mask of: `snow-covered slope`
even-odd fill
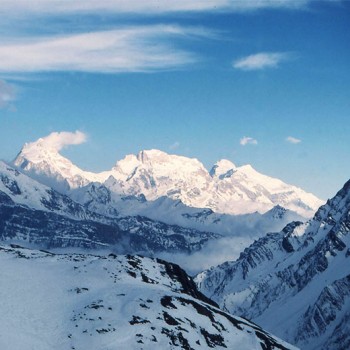
[[[19,205],[25,206],[32,209],[50,212],[76,219],[77,220],[85,219],[98,220],[99,216],[94,213],[89,211],[79,204],[75,202],[69,197],[59,193],[47,186],[42,184],[20,172],[11,166],[1,161],[0,162],[0,191],[3,197],[8,196],[10,200]]]
[[[296,349],[290,345],[276,338],[249,321],[229,314],[220,310],[212,301],[204,297],[196,288],[194,283],[179,266],[162,261],[134,256],[98,256],[73,254],[57,255],[48,252],[23,249],[17,246],[0,246],[0,278],[2,282],[0,290],[0,349],[40,350],[85,349],[103,350],[135,349],[203,349],[220,348],[249,350],[258,349]]]
[[[304,218],[292,211],[285,209],[278,205],[267,212],[263,214],[257,212],[249,214],[234,215],[215,213],[212,209],[190,207],[185,205],[179,200],[172,199],[165,196],[152,201],[147,201],[143,195],[135,196],[123,196],[111,191],[104,185],[97,183],[92,183],[84,187],[73,190],[69,193],[71,198],[83,205],[91,211],[106,215],[113,217],[118,217],[139,215],[147,217],[151,219],[164,222],[168,224],[218,233],[222,235],[250,238],[256,238],[269,231],[280,231],[288,222],[296,220],[303,220]]]
[[[110,174],[108,172],[96,174],[91,172],[84,171],[77,167],[69,160],[61,155],[55,147],[49,147],[47,143],[42,139],[40,139],[35,142],[25,144],[20,152],[14,161],[14,165],[22,169],[27,172],[33,177],[41,182],[62,192],[68,191],[69,189],[87,185],[89,183],[95,181],[102,182],[107,179]]]
[[[25,145],[14,161],[14,165],[26,172],[37,179],[59,191],[64,192],[85,186],[92,182],[102,183],[113,192],[123,196],[130,195],[135,196],[144,195],[147,200],[153,201],[164,196],[176,200],[180,200],[187,206],[198,208],[208,208],[218,213],[235,214],[243,214],[257,212],[263,213],[278,205],[296,212],[306,217],[312,216],[314,212],[323,202],[316,197],[294,186],[286,184],[279,180],[260,174],[249,165],[238,167],[228,160],[221,160],[214,165],[209,173],[199,160],[170,154],[157,150],[140,151],[137,155],[128,155],[117,163],[111,170],[96,174],[82,170],[58,153],[57,149],[48,147],[42,138],[37,141]]]
[[[293,222],[286,226],[281,232],[270,234],[260,239],[244,250],[236,261],[228,262],[199,274],[195,280],[203,293],[217,301],[220,305],[231,312],[253,320],[265,328],[304,349],[325,349],[329,350],[346,349],[350,341],[349,329],[350,301],[350,181],[348,181],[335,197],[329,201],[317,211],[313,219],[304,224],[300,222]]]
[[[262,212],[263,213],[277,205],[296,212],[301,215],[308,217],[314,213],[314,212],[323,202],[312,194],[308,193],[297,187],[285,183],[278,179],[269,177],[258,172],[250,165],[245,165],[235,169],[231,175],[230,171],[226,172],[225,176],[216,181],[214,188],[218,196],[217,204],[217,211],[221,212],[225,212],[227,207],[234,208],[232,213],[248,213],[254,211]]]
[[[93,212],[69,198],[34,180],[0,161],[0,240],[16,241],[45,248],[58,247],[108,248],[130,253],[135,252],[141,252],[149,254],[165,251],[187,253],[200,250],[208,241],[217,239],[220,235],[167,224],[139,216],[127,216],[120,218],[114,218]]]

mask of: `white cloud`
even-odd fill
[[[143,15],[151,13],[184,12],[182,11],[230,11],[234,12],[247,11],[252,11],[260,9],[275,8],[297,9],[304,8],[314,0],[210,0],[168,0],[166,1],[152,0],[147,1],[143,0],[88,0],[90,1],[82,0],[67,1],[57,0],[16,0],[10,1],[0,1],[0,14],[10,15],[11,13],[32,14],[51,14],[55,15],[69,13],[114,13],[118,14],[123,13],[138,13]]]
[[[233,67],[237,69],[249,71],[252,70],[260,70],[268,68],[273,68],[278,67],[280,62],[289,58],[288,54],[275,52],[268,53],[260,53],[244,57],[233,62]]]
[[[286,141],[293,144],[297,144],[302,142],[301,140],[291,136],[288,136],[286,139]]]
[[[192,36],[206,36],[211,34],[204,29],[165,25],[153,25],[151,26],[143,26],[122,28],[114,30],[55,37],[31,37],[22,39],[22,42],[15,41],[12,43],[0,44],[0,72],[5,73],[59,71],[71,71],[102,72],[106,73],[152,71],[166,69],[170,69],[196,62],[197,58],[191,53],[177,48],[169,43],[171,38],[176,37],[187,39]]]
[[[225,237],[217,240],[209,241],[202,250],[189,254],[182,254],[162,253],[158,256],[164,259],[181,265],[190,275],[194,275],[212,266],[216,266],[227,261],[232,261],[238,258],[241,252],[254,241],[248,236],[242,237]]]
[[[251,137],[248,137],[244,136],[244,137],[240,139],[240,145],[244,146],[248,144],[256,145],[258,144],[257,140]]]
[[[0,109],[4,109],[14,107],[10,104],[16,99],[16,94],[15,87],[12,85],[3,80],[0,80]]]
[[[171,150],[175,150],[179,148],[180,147],[180,143],[177,141],[175,142],[169,146],[170,151]]]
[[[47,136],[40,139],[40,141],[44,144],[49,148],[53,148],[57,150],[58,151],[69,145],[76,145],[84,143],[87,139],[87,135],[86,134],[78,130],[74,132],[53,132]]]

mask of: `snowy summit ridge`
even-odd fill
[[[82,187],[94,182],[102,183],[111,191],[121,195],[130,196],[137,196],[142,195],[148,200],[156,200],[163,196],[176,200],[180,200],[187,206],[198,208],[209,208],[215,212],[234,215],[252,213],[256,211],[263,213],[278,205],[296,212],[306,217],[310,217],[323,202],[315,196],[295,186],[287,184],[277,179],[259,173],[250,165],[236,167],[231,161],[223,159],[217,162],[209,172],[199,160],[182,156],[168,154],[159,150],[144,150],[135,155],[128,155],[117,163],[111,170],[100,173],[93,173],[82,170],[60,154],[58,150],[39,139],[35,142],[26,144],[14,161],[14,165],[43,183],[63,192]]]

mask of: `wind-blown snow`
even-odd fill
[[[82,170],[66,158],[59,154],[59,150],[66,145],[79,143],[83,140],[83,136],[69,137],[63,138],[52,134],[44,138],[42,138],[35,142],[25,144],[15,160],[13,164],[26,171],[37,179],[49,186],[61,190],[68,190],[68,189],[86,185],[92,181],[102,182],[106,180],[110,173],[100,173],[98,174]]]

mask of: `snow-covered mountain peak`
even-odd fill
[[[67,175],[73,171],[76,172],[81,172],[83,171],[76,167],[71,161],[59,154],[58,150],[46,144],[42,138],[41,138],[36,141],[31,143],[26,143],[20,152],[15,159],[14,162],[15,165],[25,170],[37,170],[41,169],[43,171],[46,169],[52,173],[61,169],[62,175]]]
[[[104,184],[112,191],[122,195],[133,196],[144,195],[147,200],[155,200],[161,197],[165,196],[175,200],[181,199],[187,205],[198,208],[207,207],[203,200],[203,194],[208,197],[207,193],[211,185],[211,178],[208,172],[202,163],[195,159],[188,158],[183,156],[173,155],[157,150],[144,150],[135,155],[130,155],[117,162],[111,173],[114,178],[110,178]]]
[[[143,150],[138,153],[137,158],[141,163],[147,165],[155,167],[163,165],[170,166],[181,166],[184,171],[189,170],[200,168],[204,168],[203,164],[195,158],[190,158],[178,155],[171,154],[155,149],[149,150]]]
[[[52,146],[41,137],[37,141],[25,144],[22,149],[13,162],[14,165],[29,173],[35,178],[47,185],[61,191],[66,191],[72,188],[84,186],[91,182],[102,182],[106,180],[109,174],[108,172],[101,173],[97,174],[85,171],[76,166],[68,159],[62,156],[56,147]]]
[[[286,209],[279,205],[277,205],[271,209],[267,212],[266,211],[265,215],[269,215],[276,218],[283,217],[283,216],[286,212]]]
[[[112,170],[113,172],[118,173],[123,175],[127,178],[130,174],[134,172],[136,168],[140,165],[140,162],[138,158],[133,154],[132,154],[125,156],[123,160],[118,161],[115,166]]]
[[[137,155],[137,159],[141,162],[144,163],[165,162],[169,161],[169,157],[171,157],[170,155],[162,151],[156,149],[153,149],[149,150],[144,150],[140,151]]]
[[[210,175],[214,178],[215,177],[221,179],[229,177],[236,171],[236,167],[235,164],[230,161],[225,159],[222,159],[217,162],[214,165],[210,171]]]
[[[209,175],[203,164],[196,159],[189,158],[182,156],[168,154],[159,150],[154,149],[150,150],[145,150],[141,151],[136,155],[128,155],[123,159],[117,162],[115,167],[112,170],[112,174],[116,179],[129,181],[132,178],[137,178],[142,175],[149,174],[146,176],[160,177],[163,179],[167,178],[169,181],[173,181],[189,179],[194,173],[203,175],[201,176],[209,177]]]
[[[17,161],[21,158],[31,159],[29,160],[34,163],[38,163],[44,159],[59,158],[61,157],[57,150],[53,147],[51,147],[46,144],[45,145],[44,139],[40,138],[36,141],[31,143],[25,143],[22,149],[16,158],[16,162]],[[65,160],[69,162],[68,158]]]

